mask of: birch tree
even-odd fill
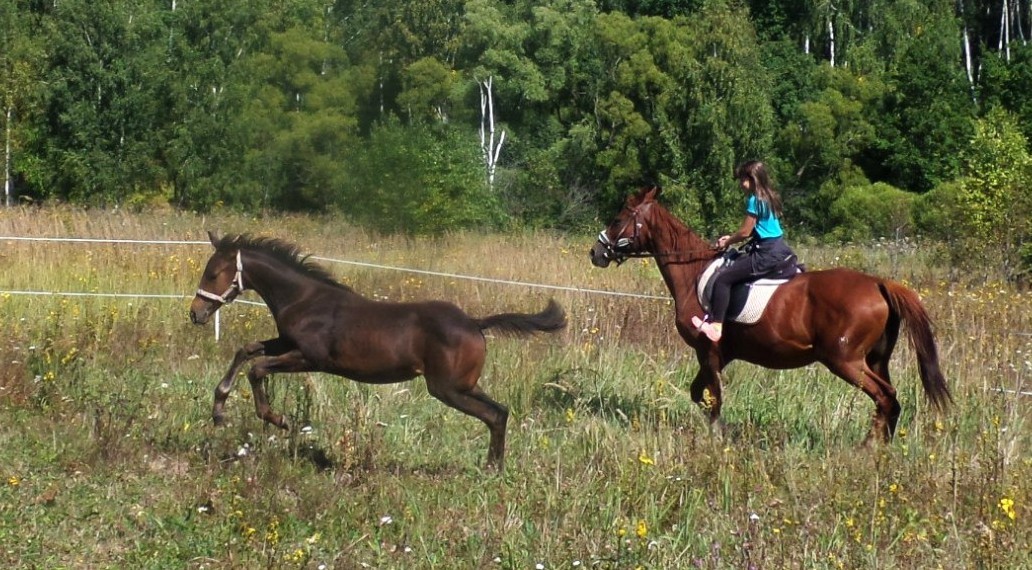
[[[1010,48],[1011,16],[1010,0],[1002,0],[1000,23],[1000,29],[998,50],[1003,53],[1006,61],[1010,62]]]
[[[972,91],[974,98],[975,81],[973,71],[973,63],[970,37],[967,23],[961,18],[962,32],[962,40],[964,61],[965,69],[969,85]],[[958,4],[960,13],[963,14],[963,0],[959,0]]]
[[[482,154],[485,165],[488,186],[493,189],[496,169],[501,150],[504,143],[506,134],[505,130],[501,130],[496,141],[496,124],[494,110],[493,85],[493,77],[489,77],[485,80],[477,80],[480,92],[481,121],[480,126],[480,138]]]

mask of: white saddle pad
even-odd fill
[[[754,324],[759,320],[770,299],[778,287],[788,281],[787,279],[760,279],[748,284],[749,291],[746,302],[740,313],[728,320],[745,324]],[[705,291],[708,283],[712,279],[717,268],[723,263],[723,259],[717,259],[709,265],[700,277],[697,290],[699,301],[705,311],[710,311],[710,299],[705,296]]]

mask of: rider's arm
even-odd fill
[[[752,234],[756,224],[757,218],[751,214],[747,214],[744,219],[740,228],[733,234],[721,236],[717,241],[717,248],[723,248],[748,239]]]

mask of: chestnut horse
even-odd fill
[[[276,239],[234,235],[219,238],[208,233],[215,252],[207,262],[189,312],[194,324],[204,324],[222,305],[232,302],[242,291],[253,290],[265,301],[274,319],[279,337],[247,344],[237,351],[230,367],[214,390],[213,420],[217,426],[223,423],[223,407],[239,370],[247,361],[255,360],[248,373],[258,418],[287,430],[285,417],[272,411],[263,386],[264,377],[275,372],[326,372],[370,384],[396,383],[424,375],[429,393],[445,404],[484,422],[491,431],[487,466],[502,469],[508,408],[492,399],[477,386],[486,359],[485,329],[493,329],[502,334],[517,335],[559,331],[566,323],[564,311],[553,300],[538,314],[508,313],[473,319],[452,303],[437,301],[394,303],[368,300],[334,279],[329,273],[302,257],[296,247]]]
[[[844,268],[805,272],[778,287],[758,322],[752,325],[726,321],[721,341],[714,343],[692,325],[691,318],[705,314],[696,293],[701,273],[720,253],[658,203],[659,188],[649,187],[632,194],[611,224],[601,232],[591,251],[592,264],[601,267],[633,257],[654,257],[664,280],[674,299],[676,329],[687,344],[695,350],[700,366],[690,390],[692,400],[708,411],[711,424],[720,427],[721,395],[721,371],[736,358],[772,369],[798,368],[817,361],[850,384],[858,387],[875,402],[874,420],[865,442],[891,440],[901,410],[889,373],[889,361],[898,338],[900,325],[904,323],[918,360],[921,381],[929,401],[941,410],[953,401],[939,366],[937,351],[928,315],[916,293],[898,283]]]

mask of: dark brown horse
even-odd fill
[[[236,235],[220,238],[208,233],[215,251],[207,263],[189,312],[195,324],[204,324],[223,304],[232,302],[243,290],[253,290],[264,299],[277,325],[278,337],[250,343],[238,350],[228,371],[214,390],[213,420],[217,426],[223,422],[223,407],[239,369],[248,361],[255,360],[248,374],[258,418],[287,430],[285,418],[271,410],[262,382],[269,373],[319,371],[373,384],[396,383],[424,375],[429,393],[449,406],[483,421],[491,431],[487,466],[502,468],[508,409],[490,398],[477,385],[486,359],[485,329],[494,329],[503,334],[516,335],[558,331],[566,325],[564,311],[552,300],[540,314],[503,313],[475,320],[451,303],[439,301],[393,303],[368,300],[334,279],[329,273],[301,257],[297,248],[279,240]]]
[[[901,409],[889,373],[889,362],[903,322],[917,355],[921,381],[928,399],[940,410],[953,401],[939,367],[936,347],[928,316],[916,293],[893,281],[842,268],[802,273],[777,289],[759,321],[754,324],[725,323],[722,339],[715,345],[692,325],[691,318],[705,313],[696,294],[700,274],[720,254],[657,202],[658,188],[644,188],[630,197],[615,219],[600,235],[590,254],[593,264],[602,268],[630,257],[654,256],[664,281],[675,299],[675,326],[686,343],[694,349],[701,367],[691,386],[691,399],[708,410],[711,423],[719,425],[721,406],[721,372],[727,364],[737,359],[774,369],[790,369],[820,362],[836,375],[865,392],[875,403],[874,421],[866,441],[888,441],[894,432]]]

